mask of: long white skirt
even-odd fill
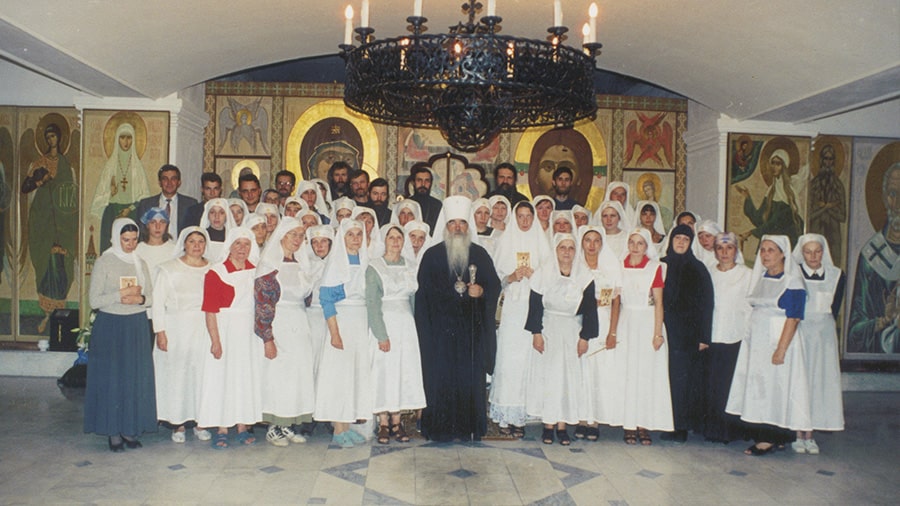
[[[409,301],[383,301],[383,316],[390,342],[390,352],[385,352],[375,349],[373,364],[373,376],[376,386],[374,406],[374,413],[401,411],[424,408],[426,404],[423,383],[421,360],[415,323]]]
[[[841,375],[840,371],[835,322],[831,314],[808,312],[800,325],[801,329],[800,336],[803,340],[806,371],[809,379],[810,414],[813,430],[839,431],[844,429]]]
[[[374,411],[374,402],[375,388],[372,379],[372,355],[375,344],[369,336],[365,304],[351,304],[337,303],[337,319],[344,350],[335,349],[330,343],[330,336],[325,338],[322,349],[321,358],[316,377],[316,400],[314,414],[315,420],[350,423],[354,423],[360,419],[370,419]]]
[[[210,349],[210,339],[206,330],[204,313],[197,311],[185,311],[181,312],[171,312],[166,315],[167,324],[167,351],[161,351],[154,345],[153,354],[156,393],[157,418],[178,425],[197,418],[203,369]]]
[[[222,348],[222,357],[216,360],[208,351],[205,360],[197,421],[200,427],[227,427],[237,424],[253,424],[261,419],[262,409],[260,390],[261,386],[261,362],[264,358],[263,341],[253,333],[254,313],[246,308],[233,309],[226,308],[217,313],[217,320]]]
[[[271,323],[277,354],[275,359],[263,359],[262,412],[284,418],[292,418],[312,413],[315,407],[315,395],[313,369],[313,354],[306,309],[295,304],[277,304],[275,311],[275,320]]]
[[[584,403],[582,365],[577,353],[577,344],[579,339],[580,319],[572,315],[556,315],[545,312],[543,333],[544,341],[544,352],[540,353],[530,347],[530,367],[528,368],[526,408],[528,416],[539,418],[544,424],[555,424],[559,422],[578,424]]]
[[[528,312],[528,298],[521,300],[512,300],[507,297],[503,306],[500,326],[497,333],[497,347],[495,368],[492,380],[489,400],[490,404],[490,418],[502,426],[512,425],[524,426],[526,418],[526,383],[532,348],[532,334],[524,328]]]
[[[614,349],[606,349],[606,334],[608,330],[608,311],[606,321],[601,318],[601,331],[598,337],[589,341],[588,351],[581,357],[585,397],[582,413],[579,418],[588,422],[619,426],[623,425],[626,359],[625,344],[620,342]]]
[[[668,370],[668,348],[665,342],[658,350],[654,350],[652,342],[654,335],[654,306],[630,306],[623,303],[618,333],[621,350],[625,355],[625,372],[624,407],[622,424],[625,429],[632,430],[640,427],[652,430],[670,431],[674,430]]]

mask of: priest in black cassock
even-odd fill
[[[493,372],[496,347],[495,322],[496,306],[500,290],[500,283],[489,254],[479,245],[472,243],[467,219],[470,213],[471,201],[464,196],[451,196],[444,200],[445,230],[444,241],[425,251],[418,272],[418,288],[415,301],[415,318],[418,332],[427,405],[422,414],[422,431],[430,440],[443,441],[480,439],[486,432],[486,375]]]

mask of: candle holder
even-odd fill
[[[569,38],[564,34],[568,31],[568,27],[564,26],[554,26],[548,28],[546,32],[550,33],[547,38],[548,41],[553,42],[554,38],[556,39],[558,43],[562,43]]]
[[[423,25],[429,20],[425,17],[421,16],[411,16],[406,18],[406,20],[410,25],[407,30],[411,31],[414,35],[420,35],[426,31],[427,31],[427,26]]]
[[[374,29],[370,27],[358,27],[354,30],[357,35],[357,40],[363,45],[367,44],[374,33]]]

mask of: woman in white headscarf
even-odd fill
[[[304,227],[304,230],[313,227],[317,226],[322,225],[321,219],[320,215],[311,210],[307,209],[300,212],[296,217]]]
[[[369,420],[374,412],[374,390],[372,386],[372,344],[369,338],[365,292],[365,273],[369,262],[363,222],[352,219],[344,219],[338,228],[333,251],[329,256],[320,289],[320,299],[328,329],[329,338],[323,348],[316,380],[316,398],[315,419],[322,421],[331,421],[334,427],[333,442],[345,449],[365,442],[365,437],[350,429],[350,425],[360,420]]]
[[[615,201],[619,202],[623,210],[623,223],[622,228],[627,229],[637,219],[636,215],[637,213],[633,204],[635,199],[632,198],[630,185],[626,183],[618,181],[613,181],[608,184],[603,201]]]
[[[88,370],[84,407],[84,431],[108,436],[109,449],[114,452],[124,451],[124,446],[134,449],[142,446],[136,437],[145,432],[156,432],[157,425],[153,367],[151,349],[147,344],[147,320],[146,311],[152,300],[152,289],[149,271],[144,262],[133,253],[138,243],[138,227],[130,218],[118,218],[112,224],[112,246],[97,259],[92,272],[89,295],[91,307],[98,310],[91,336],[91,364]]]
[[[332,202],[333,200],[330,185],[322,179],[318,178],[314,178],[309,181],[316,183],[320,191],[322,198],[321,202],[323,203],[325,207],[321,212],[327,216],[330,216],[332,212]]]
[[[280,221],[281,217],[277,204],[262,202],[258,204],[254,213],[261,216],[265,217],[266,221],[266,230],[267,232],[266,241],[268,244],[268,239],[272,234]]]
[[[154,284],[152,318],[156,341],[156,346],[153,352],[158,419],[169,423],[174,426],[171,438],[174,443],[185,443],[185,422],[197,420],[197,413],[203,369],[210,342],[201,308],[205,275],[209,269],[209,261],[204,257],[208,241],[206,230],[195,225],[182,230],[175,246],[173,258],[161,264]],[[207,441],[212,437],[208,430],[194,427],[194,433],[198,440]]]
[[[622,308],[619,323],[620,346],[626,357],[623,424],[625,442],[631,446],[639,441],[643,446],[650,446],[653,442],[648,430],[674,431],[668,368],[668,349],[664,333],[663,310],[664,269],[658,260],[658,252],[653,246],[649,231],[644,228],[636,228],[628,234],[628,255],[624,258],[623,280],[621,298]]]
[[[580,227],[590,225],[591,215],[590,211],[586,208],[580,205],[576,204],[571,210],[575,226],[573,231],[577,231]]]
[[[324,198],[318,185],[312,181],[302,180],[297,183],[297,187],[295,194],[305,201],[310,209],[318,213],[320,216],[322,223],[326,224],[330,223],[328,211],[328,206]]]
[[[629,227],[629,223],[626,219],[626,214],[621,204],[615,200],[608,200],[601,203],[594,216],[594,223],[604,229],[605,235],[605,240],[604,244],[609,247],[616,258],[622,258],[625,254],[627,250],[627,239],[628,233],[623,231]]]
[[[577,234],[577,228],[572,211],[568,210],[561,210],[551,212],[551,229],[553,234],[566,233],[574,235]]]
[[[263,342],[265,358],[262,369],[262,419],[269,424],[266,436],[267,441],[275,446],[286,446],[290,443],[302,443],[307,440],[299,432],[299,424],[310,422],[315,403],[312,343],[305,302],[312,289],[312,282],[308,276],[309,270],[308,257],[298,251],[304,242],[305,227],[295,218],[285,217],[274,231],[261,255],[254,286],[255,298],[255,333]]]
[[[243,199],[237,198],[230,198],[226,200],[228,202],[230,211],[234,220],[235,225],[242,226],[245,218],[250,214],[246,204]]]
[[[264,216],[255,213],[251,213],[247,215],[241,228],[244,228],[251,231],[258,249],[261,251],[265,245],[268,234],[267,230],[266,219]]]
[[[351,218],[363,223],[365,229],[366,239],[366,246],[368,249],[369,258],[378,258],[384,253],[384,244],[380,229],[378,227],[377,215],[373,209],[362,206],[357,206],[353,211]]]
[[[403,226],[410,221],[422,221],[422,212],[419,203],[411,199],[405,199],[395,203],[392,210],[391,223],[396,223]]]
[[[721,228],[714,220],[703,220],[695,225],[696,237],[697,240],[692,243],[692,249],[695,256],[711,270],[715,268],[718,263],[715,251],[715,243],[717,235],[723,232]]]
[[[304,212],[309,211],[309,207],[306,201],[297,196],[293,195],[285,199],[282,211],[283,216],[288,217],[296,217]],[[318,219],[320,220],[319,214],[315,213]]]
[[[490,226],[501,234],[506,228],[510,220],[511,214],[511,205],[508,199],[501,195],[495,195],[488,199],[489,205],[491,212],[491,219]]]
[[[398,442],[409,442],[409,437],[401,423],[400,411],[423,409],[426,404],[417,331],[410,302],[418,287],[416,266],[404,259],[401,253],[405,241],[403,228],[397,224],[387,224],[380,229],[385,241],[385,252],[383,256],[371,260],[366,272],[366,296],[368,323],[371,334],[377,342],[379,352],[375,352],[372,375],[375,385],[374,411],[379,417],[378,444],[388,444],[393,436]]]
[[[636,206],[635,222],[632,225],[633,228],[641,227],[647,230],[650,235],[652,241],[652,245],[662,257],[666,252],[668,245],[666,238],[666,232],[663,224],[659,207],[657,203],[652,201],[639,201]]]
[[[706,396],[707,412],[705,420],[704,435],[707,441],[726,443],[743,438],[744,434],[739,422],[733,415],[726,414],[725,409],[742,340],[749,331],[751,307],[747,300],[753,271],[745,265],[741,256],[736,234],[729,232],[716,235],[714,250],[719,263],[709,270],[713,285],[714,303],[711,344],[707,352],[709,363],[706,385]]]
[[[790,255],[790,241],[785,235],[766,235],[761,238],[760,245],[752,275],[749,302],[753,308],[750,321],[750,332],[742,342],[727,405],[726,412],[737,415],[748,424],[748,430],[756,443],[744,451],[749,455],[762,455],[775,451],[793,438],[791,431],[812,431],[810,413],[809,390],[804,357],[804,340],[797,337],[799,325],[805,314],[806,293],[801,276]]]
[[[112,154],[106,162],[99,178],[91,206],[91,214],[101,220],[100,239],[102,252],[110,245],[106,242],[110,233],[113,220],[128,213],[135,208],[138,201],[151,195],[145,169],[137,153],[135,130],[131,124],[123,123],[118,126],[115,135]]]
[[[216,260],[222,256],[224,244],[228,230],[237,226],[227,200],[223,198],[215,198],[207,201],[204,205],[204,209],[199,226],[206,231],[209,239],[206,250],[206,257],[211,260]],[[244,220],[248,219],[245,214]]]
[[[417,270],[423,253],[434,244],[433,239],[430,234],[430,228],[428,224],[424,222],[415,220],[407,223],[403,228],[405,235],[405,239],[401,253],[405,259],[413,264]]]
[[[552,213],[555,209],[555,201],[553,198],[546,195],[539,195],[534,197],[531,203],[534,209],[535,219],[539,224],[546,237],[548,244],[552,235],[552,228],[551,217]]]
[[[490,418],[500,425],[502,433],[523,437],[526,418],[526,379],[533,334],[525,329],[531,289],[531,279],[535,271],[548,262],[552,261],[552,253],[544,232],[536,221],[533,206],[526,201],[518,203],[513,210],[515,224],[507,228],[498,243],[494,258],[495,266],[503,288],[503,306],[500,324],[497,335],[496,361],[490,394]]]
[[[228,231],[221,255],[205,275],[202,307],[211,344],[204,366],[197,420],[200,427],[219,427],[211,442],[213,449],[223,449],[229,447],[228,432],[230,426],[236,426],[238,443],[242,445],[254,444],[257,438],[247,430],[260,419],[262,413],[260,376],[264,351],[262,342],[253,336],[254,318],[254,292],[255,264],[260,256],[252,231],[242,227],[235,227]]]
[[[575,237],[567,233],[554,234],[555,261],[548,261],[535,274],[532,280],[529,307],[525,328],[532,333],[532,348],[528,370],[526,393],[527,415],[539,418],[543,424],[542,443],[552,445],[556,429],[556,438],[563,447],[571,444],[566,424],[578,425],[583,413],[586,397],[581,359],[588,350],[590,340],[595,340],[598,334],[598,325],[593,278],[587,269],[583,269],[576,260],[577,247]]]
[[[488,199],[482,198],[478,198],[472,202],[471,211],[469,222],[469,231],[475,233],[473,241],[483,247],[492,257],[496,246],[497,240],[502,232],[494,229],[490,226],[491,220],[491,208]]]
[[[337,229],[341,221],[352,216],[352,212],[356,207],[356,202],[348,197],[341,197],[333,201],[333,210],[330,219],[330,224]]]
[[[331,253],[335,234],[334,228],[329,225],[322,225],[306,229],[307,240],[301,249],[308,259],[309,269],[308,277],[312,282],[312,292],[308,299],[307,314],[310,330],[312,349],[314,375],[317,371],[322,349],[328,334],[322,307],[319,297],[319,290],[329,254]]]
[[[596,299],[594,304],[598,319],[599,339],[590,340],[587,353],[581,359],[583,368],[585,400],[579,426],[574,433],[576,437],[596,441],[599,436],[598,424],[621,426],[623,418],[625,365],[625,354],[618,346],[617,332],[621,307],[622,265],[607,243],[603,227],[598,226],[579,227],[578,243],[579,247],[577,262],[593,277]]]
[[[804,319],[800,324],[800,337],[803,341],[805,363],[810,391],[810,413],[813,430],[839,431],[844,429],[841,377],[839,362],[838,342],[835,321],[839,313],[843,299],[845,280],[843,272],[833,264],[828,243],[822,234],[806,234],[800,237],[793,253],[793,260],[800,265],[808,297]],[[792,446],[797,453],[819,454],[819,448],[811,431],[797,432],[797,440]]]

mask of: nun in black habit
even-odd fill
[[[666,282],[664,289],[664,318],[669,344],[669,374],[675,432],[663,434],[661,439],[684,443],[687,438],[688,430],[703,431],[704,398],[706,370],[706,351],[711,341],[714,294],[710,275],[705,265],[695,257],[691,249],[694,233],[692,226],[678,225],[670,233],[671,238],[663,262],[667,264]]]

